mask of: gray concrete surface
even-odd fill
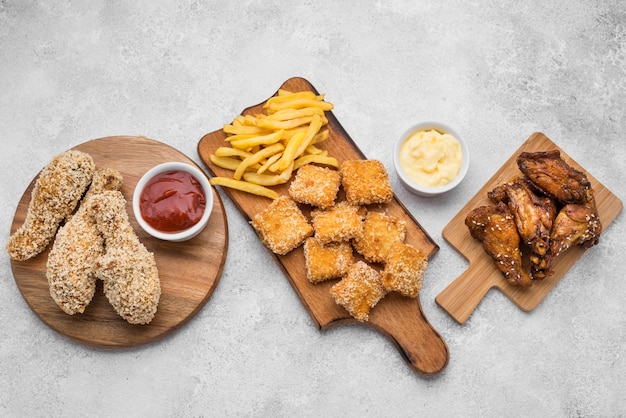
[[[218,129],[248,106],[266,99],[289,77],[304,76],[335,104],[337,117],[367,157],[380,159],[392,170],[392,142],[413,122],[435,119],[455,127],[470,143],[473,162],[465,182],[454,192],[436,199],[417,198],[403,189],[393,171],[392,180],[397,194],[442,248],[429,266],[421,296],[424,312],[449,345],[450,361],[444,372],[426,379],[408,368],[392,344],[378,332],[362,326],[342,326],[320,333],[287,281],[225,194],[231,245],[221,281],[207,305],[190,322],[166,339],[143,347],[113,351],[88,348],[50,330],[29,308],[16,287],[7,254],[0,255],[0,365],[0,416],[275,416],[613,417],[626,415],[626,334],[625,227],[623,214],[605,231],[600,244],[585,255],[533,313],[523,313],[496,290],[490,292],[466,324],[460,325],[435,304],[435,297],[467,267],[465,260],[440,237],[444,226],[533,131],[542,131],[623,200],[625,177],[626,13],[621,1],[513,1],[509,2],[347,1],[290,2],[286,1],[110,1],[70,2],[2,0],[0,4],[0,142],[2,146],[0,217],[2,242],[7,240],[16,205],[30,181],[53,155],[90,139],[114,135],[144,135],[174,146],[199,163],[195,145],[204,134]]]

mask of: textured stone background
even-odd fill
[[[0,365],[0,415],[7,416],[548,416],[624,416],[626,412],[626,370],[625,237],[623,213],[607,230],[599,246],[589,251],[533,313],[523,313],[497,291],[490,292],[466,324],[459,325],[435,304],[434,298],[467,267],[465,260],[440,237],[444,226],[533,131],[542,131],[623,200],[625,183],[626,17],[622,1],[580,0],[487,2],[361,1],[123,1],[47,2],[0,0],[0,143],[2,147],[0,217],[2,242],[7,240],[16,205],[30,181],[53,155],[88,140],[111,135],[144,135],[174,146],[198,162],[196,144],[203,135],[221,127],[246,107],[266,99],[289,77],[304,76],[336,106],[335,114],[367,157],[380,159],[392,171],[392,143],[413,122],[436,119],[454,126],[470,142],[473,163],[463,185],[443,198],[425,199],[410,195],[390,172],[398,196],[442,247],[428,269],[421,297],[424,312],[449,345],[451,359],[445,371],[427,379],[409,369],[391,343],[374,329],[345,325],[325,332],[318,331],[287,281],[225,194],[231,244],[221,281],[209,302],[192,321],[163,341],[135,349],[108,351],[78,345],[47,327],[29,309],[15,285],[7,255],[0,256]]]

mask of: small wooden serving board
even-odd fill
[[[225,211],[219,194],[214,190],[214,202],[208,225],[198,236],[186,242],[174,243],[158,240],[145,233],[136,222],[132,209],[132,195],[139,178],[152,167],[163,162],[175,161],[196,164],[176,149],[160,142],[142,137],[117,136],[91,140],[73,148],[91,154],[97,168],[114,168],[123,174],[122,192],[127,201],[126,209],[131,223],[140,240],[150,252],[154,252],[160,279],[162,292],[157,312],[153,320],[147,325],[130,325],[114,311],[102,291],[102,283],[98,283],[95,296],[83,314],[68,315],[59,308],[50,296],[46,273],[47,256],[52,244],[42,253],[27,261],[11,261],[15,281],[26,302],[42,321],[58,332],[81,343],[99,347],[130,347],[152,342],[165,336],[191,319],[206,303],[219,282],[227,251],[228,235]],[[23,224],[36,178],[35,178],[24,193],[18,205],[11,228],[11,234]]]
[[[394,343],[410,366],[421,373],[428,374],[438,373],[446,366],[449,356],[447,346],[441,337],[424,316],[419,299],[411,299],[389,294],[372,309],[368,325],[380,331]],[[329,291],[335,280],[311,285],[306,276],[304,256],[302,246],[283,256],[277,255],[268,250],[286,275],[300,299],[319,329],[324,329],[337,324],[347,322],[356,322],[342,307],[336,304]],[[315,146],[328,150],[340,163],[345,160],[362,159],[366,158],[331,112],[327,112],[329,139]],[[393,201],[382,208],[375,207],[371,209],[385,209],[392,215],[404,220],[407,226],[407,242],[420,249],[431,258],[437,252],[439,247],[405,208],[395,195]],[[226,136],[221,128],[202,137],[198,145],[198,153],[210,172],[215,176],[232,177],[232,172],[221,168],[212,164],[209,157],[219,147],[228,144],[223,140]],[[242,215],[249,221],[256,214],[266,208],[271,200],[224,187],[224,190],[238,207]],[[280,88],[295,92],[309,90],[319,94],[307,80],[300,78],[290,78]],[[251,114],[262,113],[262,103],[243,110],[242,114]],[[288,184],[274,187],[279,194],[287,195]],[[301,206],[304,213],[308,215],[310,208]]]
[[[554,275],[542,280],[533,281],[533,287],[525,288],[509,285],[495,266],[492,260],[484,251],[480,242],[472,238],[464,222],[468,213],[476,207],[492,203],[486,193],[496,186],[521,174],[515,160],[521,152],[529,152],[559,150],[564,160],[573,167],[586,173],[594,190],[599,215],[604,231],[623,209],[623,203],[596,179],[542,133],[533,133],[522,145],[449,223],[443,230],[443,237],[469,261],[469,267],[436,297],[436,302],[458,322],[463,323],[467,320],[483,298],[488,290],[495,287],[501,291],[522,310],[528,312],[536,308],[567,272],[582,256],[586,250],[581,246],[573,247],[557,257],[553,263]],[[599,246],[590,248],[589,251],[602,251],[602,235]]]

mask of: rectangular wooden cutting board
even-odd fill
[[[533,133],[522,145],[449,223],[443,230],[443,238],[464,256],[469,262],[468,268],[436,297],[436,302],[458,322],[463,323],[467,320],[490,288],[497,288],[521,309],[528,312],[537,307],[550,291],[565,275],[570,268],[584,255],[585,251],[601,251],[601,245],[587,250],[580,246],[571,248],[556,258],[553,265],[554,275],[542,280],[534,281],[533,286],[528,289],[509,285],[495,266],[492,260],[484,251],[480,242],[472,238],[464,222],[468,213],[476,207],[492,203],[486,193],[499,184],[510,180],[520,174],[515,158],[522,152],[529,152],[559,150],[564,160],[573,167],[586,173],[594,190],[599,215],[604,231],[623,209],[623,203],[593,176],[570,157],[559,147],[542,133]]]
[[[368,324],[385,334],[394,343],[411,367],[424,374],[432,374],[441,371],[448,362],[448,349],[442,338],[429,323],[423,313],[419,299],[400,297],[394,294],[389,294],[372,309]],[[319,329],[323,329],[341,323],[354,321],[340,305],[336,304],[328,290],[337,280],[314,284],[310,283],[306,276],[305,263],[302,246],[283,256],[270,253],[283,271],[300,299]],[[375,210],[384,210],[391,215],[405,221],[407,228],[406,241],[419,249],[430,258],[438,251],[439,247],[429,235],[412,216],[395,195],[392,202],[381,207],[371,208]],[[331,112],[325,112],[328,120],[329,139],[315,145],[327,150],[331,156],[336,158],[340,165],[344,160],[367,159]],[[226,134],[220,129],[201,137],[198,146],[199,156],[213,176],[232,177],[232,172],[212,164],[210,156],[218,147],[226,145]],[[232,189],[223,188],[248,222],[258,213],[266,208],[271,200]],[[319,94],[315,88],[304,78],[291,78],[281,85],[280,89],[296,92],[309,90]],[[243,115],[262,113],[262,102],[242,111]],[[288,184],[272,187],[277,192],[283,195],[288,195]],[[310,209],[301,204],[302,211],[308,216]]]

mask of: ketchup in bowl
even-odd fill
[[[208,179],[200,169],[194,165],[175,161],[158,164],[146,172],[139,180],[134,190],[132,206],[135,217],[141,228],[150,235],[158,239],[174,242],[186,241],[200,234],[208,224],[213,205],[213,192]]]
[[[197,179],[188,172],[180,170],[173,170],[158,174],[147,183],[140,194],[140,209],[143,219],[151,226],[157,230],[165,232],[177,232],[185,230],[199,222],[206,208],[206,198],[202,187]]]

